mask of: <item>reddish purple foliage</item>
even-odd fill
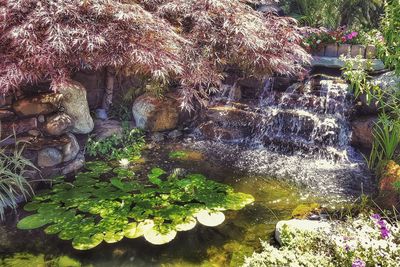
[[[301,63],[308,60],[308,55],[300,46],[301,36],[295,22],[291,19],[265,15],[254,10],[242,0],[84,0],[56,0],[52,1],[40,0],[0,0],[0,92],[4,93],[25,84],[51,79],[53,85],[65,81],[73,72],[83,69],[99,69],[105,67],[111,67],[119,71],[131,73],[140,72],[162,80],[175,79],[180,84],[184,105],[190,106],[192,99],[202,100],[207,97],[210,86],[218,86],[224,75],[225,66],[236,65],[251,75],[262,76],[274,73],[289,75],[302,71]]]

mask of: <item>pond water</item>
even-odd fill
[[[148,170],[154,167],[160,167],[170,172],[173,168],[182,168],[191,173],[201,173],[211,179],[231,185],[236,191],[252,194],[256,201],[239,211],[229,211],[225,213],[226,219],[222,225],[212,228],[199,225],[189,232],[179,232],[177,236],[171,243],[160,246],[155,246],[145,241],[143,237],[136,239],[124,239],[120,242],[113,244],[103,243],[99,246],[89,251],[78,251],[73,249],[70,241],[62,241],[56,236],[46,235],[42,229],[26,231],[16,229],[16,223],[27,214],[21,210],[16,214],[9,215],[7,221],[0,225],[0,266],[172,266],[240,266],[245,256],[260,249],[260,238],[265,240],[272,239],[275,224],[280,220],[290,218],[293,210],[300,204],[310,204],[319,200],[304,189],[300,189],[286,182],[261,175],[251,175],[228,164],[211,159],[197,152],[191,152],[186,159],[170,159],[169,152],[184,148],[177,144],[170,144],[162,147],[154,147],[144,152],[144,161],[141,165],[141,170]]]

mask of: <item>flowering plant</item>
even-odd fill
[[[376,213],[370,216],[363,215],[356,219],[349,219],[345,222],[336,222],[331,224],[331,228],[317,231],[302,231],[290,229],[289,227],[283,228],[281,233],[282,247],[278,249],[265,242],[262,243],[264,250],[260,253],[254,253],[251,257],[246,258],[244,266],[252,267],[263,266],[317,266],[321,267],[340,266],[365,267],[369,266],[396,267],[400,261],[400,223],[396,222],[390,223]]]
[[[334,30],[323,30],[323,31],[306,35],[303,41],[303,47],[310,51],[317,50],[328,44],[359,44],[364,43],[364,33],[360,31],[349,31],[344,28],[345,27],[341,27]]]

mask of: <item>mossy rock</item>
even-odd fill
[[[293,210],[292,215],[293,218],[302,218],[302,219],[306,218],[310,215],[314,213],[319,213],[320,209],[321,209],[321,205],[317,203],[313,203],[309,204],[301,204],[299,205]]]

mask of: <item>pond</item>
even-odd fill
[[[191,173],[201,173],[209,178],[232,186],[235,191],[252,194],[256,201],[239,211],[225,211],[226,219],[222,225],[213,228],[203,226],[198,224],[193,230],[186,232],[179,232],[174,240],[166,245],[156,246],[145,241],[143,237],[136,239],[124,239],[118,243],[112,244],[103,243],[94,249],[86,251],[78,251],[72,248],[71,242],[61,240],[55,235],[47,235],[40,229],[27,231],[16,229],[16,223],[28,214],[20,209],[17,214],[8,216],[7,221],[0,225],[0,266],[7,266],[240,266],[245,256],[260,249],[260,238],[265,240],[272,239],[275,224],[280,220],[290,218],[293,210],[301,204],[309,204],[320,201],[304,189],[299,189],[288,182],[261,175],[251,175],[241,170],[234,168],[229,164],[208,158],[200,152],[192,151],[181,153],[185,148],[178,144],[169,144],[161,147],[155,146],[144,151],[144,159],[138,171],[139,175],[154,167],[160,167],[168,171],[181,167]]]

